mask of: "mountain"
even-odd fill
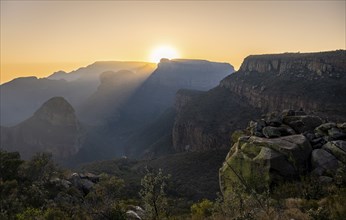
[[[173,148],[169,147],[162,151],[159,149],[162,144],[171,146],[171,131],[175,114],[174,110],[164,115],[165,111],[173,106],[175,94],[179,89],[190,89],[207,90],[218,84],[220,80],[235,70],[230,64],[212,62],[201,60],[172,60],[162,59],[153,73],[154,65],[149,63],[133,62],[97,62],[93,64],[68,73],[61,71],[57,72],[46,78],[39,79],[35,77],[22,78],[16,79],[8,83],[1,85],[1,125],[12,126],[28,118],[47,100],[55,96],[62,96],[74,107],[76,116],[84,125],[88,134],[83,145],[83,150],[77,154],[76,161],[81,161],[91,153],[97,151],[101,153],[98,158],[120,156],[128,153],[137,156],[145,154],[149,148],[159,152],[170,152]],[[164,122],[168,122],[169,126],[160,127]],[[148,135],[148,131],[152,131],[154,135]]]
[[[103,72],[100,76],[100,84],[95,93],[85,100],[85,102],[78,107],[77,110],[79,114],[79,118],[84,122],[95,125],[99,124],[100,125],[104,124],[110,118],[115,118],[120,113],[117,113],[118,109],[122,106],[143,82],[148,77],[149,71],[145,74],[142,72],[134,72],[127,70],[116,71],[118,72],[111,71]]]
[[[81,140],[82,130],[73,108],[63,97],[53,97],[44,103],[33,115],[33,116],[13,127],[1,127],[1,148],[11,151],[19,151],[23,158],[28,158],[36,152],[50,152],[55,157],[59,159],[63,159],[75,154],[78,152],[81,146]]]
[[[203,60],[198,60],[176,59],[171,60],[165,59],[161,59],[158,67],[135,93],[127,104],[125,111],[132,113],[130,114],[143,120],[143,118],[151,120],[159,115],[169,107],[173,106],[176,92],[180,89],[187,89],[207,91],[219,84],[220,80],[234,72],[234,67],[227,63],[223,63],[211,62]]]
[[[18,78],[11,81],[0,86],[0,107],[1,125],[13,125],[18,123],[28,118],[47,100],[52,97],[57,96],[67,96],[69,101],[77,100],[83,95],[81,91],[77,90],[69,83],[64,80],[39,79],[35,77],[25,77],[21,78]]]
[[[307,112],[315,112],[315,114],[339,121],[346,119],[346,50],[335,51],[314,53],[291,53],[267,55],[251,55],[246,58],[238,71],[228,76],[222,80],[219,86],[192,99],[183,105],[175,119],[173,131],[173,146],[176,151],[197,150],[203,150],[217,148],[223,148],[229,146],[231,132],[246,126],[249,120],[257,118],[263,113],[270,111],[280,111],[286,109],[303,109]]]
[[[157,64],[145,62],[125,61],[98,61],[94,63],[85,67],[82,67],[76,70],[67,73],[63,71],[58,71],[47,77],[49,79],[53,79],[58,80],[63,79],[67,81],[74,81],[78,80],[87,81],[98,81],[99,77],[102,72],[111,71],[127,70],[135,72],[143,72],[149,70],[154,70]]]
[[[144,77],[148,77],[149,74],[153,72],[155,68],[155,64],[142,62],[127,62],[106,61],[102,62],[96,62],[86,67],[83,67],[69,73],[61,71],[57,72],[46,78],[27,77],[19,78],[13,80],[0,86],[0,120],[0,125],[11,126],[20,122],[28,118],[48,99],[55,96],[61,96],[68,100],[77,110],[97,89],[100,84],[100,76],[103,72],[110,71],[129,70]]]
[[[175,60],[162,59],[158,65],[157,69],[141,84],[124,105],[118,109],[109,122],[109,136],[113,136],[114,140],[114,145],[121,145],[124,149],[124,154],[131,156],[137,156],[141,155],[149,148],[154,148],[155,142],[166,145],[171,143],[171,133],[172,126],[164,126],[161,128],[157,125],[162,124],[162,121],[169,123],[173,120],[175,115],[174,110],[167,114],[167,109],[172,108],[174,104],[176,94],[179,89],[206,90],[210,89],[217,85],[224,77],[232,73],[235,69],[229,64],[212,62],[201,60],[193,60],[173,59]],[[149,130],[157,134],[163,134],[155,141],[154,139],[148,140],[154,136],[147,134]],[[138,140],[142,140],[140,144]],[[143,143],[149,143],[144,145]]]

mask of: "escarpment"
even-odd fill
[[[246,99],[249,104],[259,108],[265,112],[286,109],[297,109],[302,108],[307,111],[312,111],[318,114],[330,117],[337,120],[344,120],[346,117],[346,101],[345,97],[346,91],[346,51],[342,50],[332,52],[310,53],[303,54],[297,53],[292,53],[273,55],[253,55],[246,58],[243,63],[239,71],[225,78],[219,85],[226,88],[240,96]]]
[[[312,53],[295,53],[271,55],[255,55],[247,57],[244,61],[239,71],[231,74],[221,81],[219,86],[184,103],[184,107],[178,112],[173,129],[173,145],[176,151],[184,151],[189,150],[196,151],[208,149],[222,148],[226,147],[230,140],[230,134],[246,124],[249,119],[258,118],[262,113],[287,109],[303,109],[308,113],[312,112],[316,115],[336,121],[346,121],[346,50]]]

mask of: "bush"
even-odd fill
[[[191,206],[191,210],[192,218],[194,219],[198,219],[208,217],[212,215],[212,214],[214,203],[207,199],[203,199],[201,202],[194,204]]]

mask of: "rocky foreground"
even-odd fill
[[[331,182],[336,181],[335,176],[339,169],[346,165],[346,123],[334,123],[321,118],[312,114],[307,114],[303,111],[286,110],[282,112],[276,112],[266,115],[261,119],[249,122],[248,127],[244,130],[239,130],[233,133],[232,137],[234,144],[228,154],[222,167],[219,172],[221,190],[225,195],[231,190],[235,182],[243,181],[248,182],[260,180],[262,186],[274,184],[288,180],[292,180],[306,174],[311,174],[317,176],[319,181],[324,182]]]

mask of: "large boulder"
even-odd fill
[[[319,137],[323,137],[324,139],[329,141],[338,140],[346,140],[346,131],[343,127],[343,124],[338,124],[330,122],[322,124],[315,129],[315,135]]]
[[[219,172],[220,181],[220,185],[222,192],[227,194],[234,186],[235,183],[246,184],[256,184],[260,188],[270,184],[283,178],[294,178],[306,172],[308,168],[308,160],[312,150],[312,148],[309,142],[305,136],[300,134],[270,139],[253,136],[248,137],[246,136],[239,138],[232,148]]]
[[[294,129],[297,133],[302,133],[313,130],[317,127],[321,125],[323,122],[321,118],[317,116],[311,115],[296,115],[294,116],[285,116],[283,119],[283,123],[289,126]]]
[[[329,142],[324,145],[323,145],[322,149],[323,149],[329,152],[335,156],[338,160],[346,164],[346,141],[339,140],[337,141],[333,141]]]
[[[334,155],[323,149],[315,149],[312,153],[311,158],[311,162],[313,169],[314,167],[313,173],[317,174],[318,175],[329,174],[334,173],[337,168],[338,168],[339,164],[337,159]]]
[[[295,131],[291,128],[290,127],[285,125],[282,125],[279,127],[268,126],[263,128],[263,135],[267,138],[272,138],[284,136],[291,135],[295,134]]]

